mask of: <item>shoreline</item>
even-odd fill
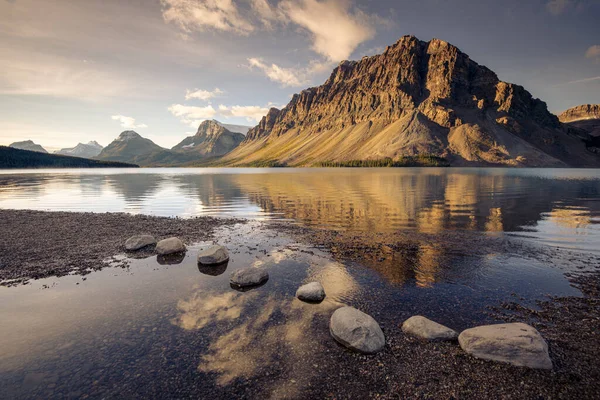
[[[319,380],[313,385],[303,388],[302,396],[306,398],[364,398],[368,396],[384,398],[405,398],[424,397],[447,398],[481,397],[492,398],[593,398],[600,390],[600,365],[597,361],[600,349],[597,333],[600,329],[600,273],[580,273],[569,277],[570,282],[582,292],[583,297],[553,297],[537,303],[537,307],[525,307],[517,303],[503,303],[489,309],[489,314],[499,322],[525,322],[537,328],[548,343],[554,366],[552,371],[533,370],[475,359],[465,354],[456,343],[427,343],[404,335],[398,325],[385,324],[386,347],[382,352],[372,356],[352,353],[330,343],[328,353],[329,365],[319,365]],[[187,243],[212,240],[215,228],[247,222],[243,220],[204,217],[189,219],[146,216],[142,215],[0,210],[0,222],[4,228],[0,234],[0,276],[17,278],[11,284],[23,284],[29,279],[66,275],[72,273],[84,275],[111,265],[104,263],[105,259],[124,252],[123,243],[129,236],[140,233],[154,234],[159,239],[176,235]],[[329,251],[335,259],[345,263],[360,263],[391,280],[396,278],[385,261],[385,254],[392,252],[411,256],[417,242],[434,240],[435,235],[417,235],[412,233],[364,234],[319,230],[281,223],[265,223],[266,227],[276,233],[283,233],[314,248]],[[510,251],[513,245],[496,238],[483,237],[479,243],[467,242],[457,231],[437,236],[449,241],[443,244],[459,252]],[[226,390],[252,397],[261,395],[262,386],[258,379],[233,382]],[[374,291],[363,300],[367,312],[378,300]],[[139,257],[151,256],[152,252],[142,252]],[[332,365],[340,372],[331,374]],[[7,286],[1,290],[14,290]]]

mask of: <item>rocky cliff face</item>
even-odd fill
[[[573,107],[567,110],[560,114],[558,118],[561,122],[566,123],[582,120],[600,119],[600,104],[594,105],[590,104]]]
[[[584,132],[592,136],[594,138],[590,141],[595,148],[600,148],[600,108],[600,104],[594,105],[587,104],[575,107],[567,110],[559,115],[559,119],[568,126]],[[600,153],[600,149],[595,150]]]
[[[340,161],[429,154],[447,158],[455,165],[551,166],[568,165],[599,165],[598,156],[588,152],[580,139],[567,133],[556,116],[547,111],[546,103],[532,97],[523,87],[500,81],[495,73],[473,61],[456,47],[437,38],[426,43],[411,36],[404,36],[382,54],[356,61],[344,61],[337,66],[323,85],[305,90],[295,95],[283,110],[271,109],[258,125],[249,131],[243,144],[224,159],[227,163],[241,165],[264,161],[276,161],[289,165],[310,165],[320,161]]]
[[[244,135],[238,132],[231,132],[217,121],[212,120],[202,121],[195,136],[188,137],[171,149],[175,151],[188,152],[194,152],[201,156],[208,157],[220,156],[229,152],[235,148],[245,139]]]

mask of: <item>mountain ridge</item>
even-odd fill
[[[343,61],[334,70],[324,84],[301,91],[281,110],[272,107],[255,128],[250,130],[241,145],[223,158],[223,164],[240,166],[272,162],[290,166],[309,166],[319,162],[338,162],[426,155],[447,158],[452,165],[505,166],[599,166],[600,160],[577,135],[570,135],[555,115],[549,112],[545,102],[535,98],[521,86],[501,81],[494,72],[472,60],[455,46],[439,39],[423,42],[412,36],[404,36],[381,54],[354,61]]]
[[[95,141],[91,141],[87,143],[78,143],[75,147],[69,148],[64,148],[57,151],[53,154],[67,155],[80,157],[87,158],[92,158],[98,156],[104,147],[99,144]]]
[[[200,124],[196,134],[188,137],[171,149],[175,151],[190,152],[194,152],[199,155],[205,157],[212,157],[221,156],[232,150],[240,144],[245,138],[244,134],[237,132],[232,132],[216,120],[206,120]]]
[[[50,153],[40,145],[35,143],[31,140],[27,140],[23,141],[11,143],[8,147],[9,147],[22,150],[32,151],[49,154],[47,153]]]

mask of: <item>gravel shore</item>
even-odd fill
[[[158,240],[176,236],[188,243],[210,240],[215,227],[243,222],[243,220],[204,217],[189,219],[168,218],[118,213],[87,213],[47,212],[24,210],[0,210],[0,281],[3,285],[23,283],[30,279],[37,279],[52,276],[63,276],[71,273],[84,274],[107,267],[106,259],[125,252],[124,243],[129,237],[139,234],[151,234]],[[149,256],[148,252],[140,252],[136,256]]]

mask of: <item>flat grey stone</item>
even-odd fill
[[[330,320],[330,332],[334,339],[343,345],[351,349],[362,353],[371,354],[381,351],[385,345],[385,337],[378,323],[370,316],[352,307],[346,306],[338,309],[334,312]]]
[[[127,251],[135,251],[144,248],[144,247],[156,244],[156,240],[153,236],[149,235],[137,235],[129,238],[125,243],[125,247]]]
[[[325,297],[325,292],[323,286],[318,282],[312,282],[299,287],[296,293],[297,298],[303,301],[314,302],[318,302],[322,301]]]
[[[198,255],[198,263],[206,265],[214,265],[221,264],[229,260],[228,250],[224,247],[219,245],[214,245],[202,251]]]
[[[267,281],[269,277],[268,273],[265,268],[261,267],[251,267],[249,268],[241,269],[236,271],[232,273],[230,278],[230,282],[233,286],[241,288],[255,286],[259,285]]]
[[[402,331],[418,338],[430,341],[450,341],[455,340],[459,337],[457,332],[445,326],[421,316],[413,316],[405,321],[402,325]]]
[[[165,239],[158,242],[156,246],[156,252],[160,255],[165,255],[185,252],[186,248],[182,241],[176,237]]]
[[[509,363],[513,365],[539,369],[552,369],[552,362],[549,356],[547,344],[536,329],[524,323],[509,323],[503,324],[481,326],[465,330],[458,336],[459,343],[463,350],[476,358]]]

